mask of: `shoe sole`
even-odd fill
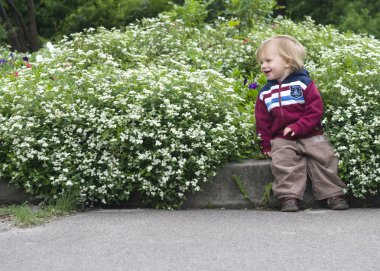
[[[330,209],[335,210],[345,210],[349,209],[349,206],[347,202],[340,202],[333,204],[329,205]]]
[[[295,207],[291,208],[285,208],[281,209],[281,212],[295,212],[299,211],[299,208]]]
[[[333,210],[345,210],[349,209],[349,206],[339,206],[335,207],[329,207]]]

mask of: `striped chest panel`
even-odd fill
[[[295,81],[293,82],[280,85],[277,84],[272,86],[267,90],[263,90],[260,94],[259,98],[264,102],[269,112],[276,107],[293,105],[294,104],[304,104],[305,102],[304,96],[304,92],[307,87],[303,82],[299,81]],[[281,92],[281,98],[279,92]]]

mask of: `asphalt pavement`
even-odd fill
[[[276,211],[244,210],[187,210],[171,211],[147,209],[100,209],[76,214],[54,220],[42,226],[28,228],[2,227],[0,231],[0,270],[15,271],[64,271],[76,271],[161,270],[274,270],[278,271],[285,270],[348,270],[353,271],[380,270],[380,209],[352,209],[345,211],[335,211],[324,209],[307,210],[294,213],[283,213]]]

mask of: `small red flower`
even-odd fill
[[[249,39],[247,38],[243,40],[243,44],[247,44],[249,41]]]
[[[28,68],[32,68],[32,65],[30,63],[26,63],[26,67]]]

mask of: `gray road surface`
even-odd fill
[[[347,211],[315,210],[308,210],[295,213],[283,213],[275,211],[241,210],[190,210],[172,211],[141,209],[118,209],[116,210],[100,210],[81,213],[53,221],[43,226],[25,229],[14,228],[4,229],[0,232],[0,270],[13,271],[56,271],[81,270],[85,271],[150,270],[279,270],[348,270],[353,271],[380,270],[380,209],[351,209]]]

